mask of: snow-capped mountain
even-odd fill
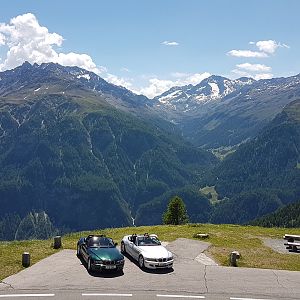
[[[213,75],[203,80],[197,85],[188,85],[180,87],[174,87],[153,99],[158,103],[155,104],[159,107],[165,107],[173,110],[185,112],[191,112],[197,110],[201,106],[210,102],[215,102],[241,89],[242,87],[253,84],[256,81],[253,79],[244,77],[235,80],[231,80],[227,78]]]
[[[102,78],[94,73],[78,67],[70,67],[52,63],[32,64],[27,62],[14,69],[5,71],[0,73],[0,97],[7,97],[13,92],[14,97],[18,96],[17,100],[21,101],[36,95],[42,95],[51,93],[66,94],[79,89],[88,90],[98,95],[104,95],[107,102],[117,107],[122,107],[129,108],[141,106],[150,106],[153,102],[146,97],[141,95],[137,95],[123,87],[112,84],[106,81]]]
[[[254,136],[277,114],[288,104],[294,100],[300,98],[300,75],[284,78],[277,78],[256,81],[245,77],[234,80],[219,76],[210,76],[196,85],[190,85],[179,87],[175,87],[151,100],[142,95],[137,95],[123,87],[114,85],[107,82],[96,74],[77,67],[65,67],[54,63],[34,64],[24,63],[22,66],[0,73],[0,99],[18,104],[50,94],[62,95],[84,100],[96,97],[102,104],[128,112],[132,113],[140,118],[152,122],[162,128],[173,131],[174,127],[178,127],[183,135],[198,146],[204,146],[211,148],[238,144],[245,140]]]
[[[161,116],[170,121],[181,129],[183,135],[195,144],[209,148],[217,148],[223,146],[233,146],[253,137],[287,105],[294,100],[300,98],[300,74],[295,76],[258,80],[243,77],[235,80],[231,80],[220,76],[212,76],[205,79],[195,86],[191,85],[180,87],[174,87],[161,95],[154,98],[154,106]]]
[[[238,144],[257,135],[260,130],[265,126],[287,105],[292,101],[300,98],[300,75],[296,75],[288,78],[278,78],[255,81],[251,84],[242,87],[215,102],[211,101],[202,107],[198,107],[197,112],[192,115],[187,113],[187,115],[182,114],[177,119],[185,135],[189,137],[195,144],[202,145],[213,148],[217,148],[224,145],[229,146]],[[176,123],[176,116],[174,113],[169,118],[174,118]]]

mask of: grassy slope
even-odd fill
[[[0,280],[18,272],[22,270],[23,268],[21,264],[22,258],[22,252],[29,252],[31,256],[31,265],[46,257],[58,251],[54,250],[49,240],[47,241],[33,240],[31,241],[24,241],[4,242],[0,242]]]
[[[216,191],[214,186],[205,186],[205,187],[200,189],[200,190],[204,195],[208,195],[211,194],[211,198],[208,200],[212,203],[210,204],[214,204],[220,202],[220,200],[218,200],[218,193]]]
[[[284,254],[279,254],[264,246],[260,238],[274,238],[281,239],[285,233],[300,234],[300,229],[295,228],[291,229],[281,228],[265,228],[250,226],[226,225],[198,224],[192,224],[180,226],[162,226],[132,227],[100,230],[94,231],[91,233],[105,234],[120,243],[121,238],[126,234],[147,232],[158,234],[159,238],[164,241],[172,241],[179,237],[192,238],[195,233],[209,233],[210,236],[208,240],[212,245],[206,253],[222,265],[227,266],[228,262],[229,253],[234,250],[238,250],[242,256],[239,262],[239,267],[269,268],[300,271],[300,255]],[[52,240],[46,241],[34,241],[8,242],[0,243],[0,280],[10,275],[22,270],[21,261],[21,254],[25,251],[31,252],[32,264],[56,252],[51,247]],[[63,237],[63,245],[65,249],[76,249],[76,242],[80,236],[85,236],[92,232],[79,232],[67,235]]]

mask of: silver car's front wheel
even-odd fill
[[[138,260],[139,266],[141,269],[144,268],[144,259],[142,255],[140,255]]]
[[[121,245],[121,253],[125,254],[126,252],[125,244],[122,242]]]
[[[77,257],[80,257],[81,255],[80,251],[80,247],[81,246],[77,245]]]

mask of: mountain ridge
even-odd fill
[[[138,98],[123,88],[119,88],[95,77],[107,90],[93,90],[92,80],[88,81],[85,71],[77,68],[67,68],[53,64],[37,66],[26,64],[15,70],[0,75],[0,166],[2,171],[0,175],[0,193],[1,215],[16,213],[22,217],[30,211],[45,211],[57,227],[65,226],[71,230],[88,229],[94,227],[125,226],[131,224],[131,218],[140,205],[169,190],[197,181],[201,174],[218,160],[210,153],[187,144],[178,134],[168,132],[144,118],[119,107],[119,102],[130,107],[132,102],[135,109],[141,105],[134,105]]]

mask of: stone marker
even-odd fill
[[[196,234],[193,236],[197,238],[205,239],[209,237],[209,234],[205,233],[206,234],[200,233]]]
[[[232,251],[230,255],[230,266],[238,267],[237,266],[237,259],[241,258],[240,257],[240,255],[238,251]]]
[[[58,249],[62,247],[61,236],[55,236],[54,239],[54,249]]]
[[[25,267],[29,267],[30,265],[30,253],[28,252],[24,252],[22,255],[22,266]]]

